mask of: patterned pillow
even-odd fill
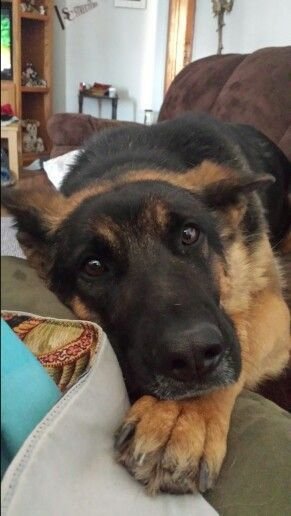
[[[63,393],[65,391],[77,382],[80,377],[90,368],[100,346],[101,331],[96,324],[91,322],[67,320],[44,317],[32,314],[4,310],[2,313],[2,317],[16,334],[25,344],[36,357]]]

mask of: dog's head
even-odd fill
[[[269,177],[240,178],[229,170],[206,162],[199,167],[184,174],[156,171],[144,171],[126,174],[114,181],[102,181],[67,198],[54,190],[25,192],[15,189],[5,189],[3,203],[17,217],[18,237],[31,263],[46,280],[52,290],[82,318],[99,322],[107,332],[119,360],[132,398],[147,393],[163,398],[175,399],[194,396],[236,381],[241,369],[240,345],[231,316],[240,296],[245,297],[243,282],[246,282],[240,268],[247,268],[251,253],[250,230],[258,234],[263,224],[256,207],[257,197],[252,193],[259,185],[270,181]],[[241,283],[236,276],[240,269],[243,279]]]

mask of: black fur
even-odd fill
[[[29,207],[29,200],[23,195],[6,190],[3,203],[16,215],[22,238],[41,253],[40,266],[45,269],[51,289],[69,306],[77,295],[92,318],[100,322],[108,334],[121,365],[132,400],[145,392],[164,398],[177,398],[194,396],[233,382],[237,379],[241,368],[240,347],[232,322],[220,305],[220,292],[215,270],[216,260],[225,265],[225,253],[235,235],[221,238],[221,226],[230,207],[238,205],[243,197],[247,207],[241,222],[242,237],[250,252],[265,229],[266,223],[259,199],[253,190],[258,190],[265,208],[272,243],[277,244],[284,236],[290,224],[290,213],[287,196],[290,189],[291,171],[290,163],[278,148],[255,129],[239,124],[226,124],[204,116],[187,115],[178,119],[149,127],[141,126],[112,129],[93,136],[60,187],[63,194],[68,196],[105,178],[114,181],[109,191],[86,198],[53,231],[40,206]],[[233,168],[238,176],[235,182],[221,182],[204,187],[201,192],[192,192],[161,180],[141,181],[116,185],[114,179],[126,172],[147,169],[172,171],[182,174],[206,159]],[[215,366],[207,369],[207,375],[201,372],[196,354],[204,350],[205,340],[210,358]],[[183,243],[184,230],[189,227],[197,229],[197,241],[190,245]],[[101,262],[100,275],[92,278],[86,267],[93,259]],[[155,219],[155,209],[158,205],[166,214],[164,223]],[[185,361],[191,363],[190,373],[181,378]],[[261,180],[261,173],[272,175],[277,182]],[[111,239],[100,231],[100,225],[108,229]],[[178,379],[174,378],[172,369],[178,370]],[[220,350],[216,361],[217,345]],[[205,334],[211,335],[209,343]],[[267,187],[261,192],[263,184]]]
[[[225,164],[242,174],[270,174],[277,180],[260,193],[266,212],[267,220],[269,224],[272,244],[276,245],[286,233],[291,223],[291,210],[287,195],[291,195],[291,164],[279,148],[264,135],[253,127],[242,124],[223,123],[204,114],[198,115],[186,114],[174,120],[164,122],[151,126],[133,126],[104,131],[100,134],[96,134],[88,141],[83,154],[79,157],[64,181],[61,190],[65,195],[69,195],[101,177],[113,177],[120,174],[121,170],[134,170],[146,168],[158,168],[172,170],[182,173],[207,159],[219,164]],[[255,229],[253,220],[249,217],[247,223],[252,233]]]

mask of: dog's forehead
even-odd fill
[[[78,217],[91,221],[91,227],[99,227],[100,231],[105,231],[105,227],[117,227],[135,224],[140,228],[149,229],[152,227],[163,229],[167,226],[170,218],[174,213],[178,214],[182,217],[192,214],[201,210],[201,206],[198,200],[194,198],[192,194],[186,190],[169,185],[156,182],[140,182],[137,184],[128,184],[99,195],[94,196],[84,200],[78,210]]]

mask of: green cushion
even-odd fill
[[[205,497],[222,516],[274,516],[291,514],[290,480],[291,476],[291,416],[286,412],[271,402],[254,393],[245,391],[238,399],[233,413],[228,446],[228,453],[215,489],[209,492]],[[35,272],[28,265],[26,261],[18,258],[4,257],[2,261],[2,308],[9,310],[19,310],[46,316],[65,318],[75,318],[69,309],[62,305],[55,295],[46,288]]]
[[[205,496],[208,501],[223,516],[284,516],[291,513],[291,415],[273,403],[257,394],[245,390],[238,399],[233,413],[228,443],[228,453],[215,488]]]
[[[76,318],[69,308],[65,307],[52,292],[48,290],[44,283],[38,276],[35,270],[30,267],[25,259],[5,256],[1,258],[1,305],[2,309],[20,311],[32,313],[43,316],[51,317],[72,319],[76,320]]]

